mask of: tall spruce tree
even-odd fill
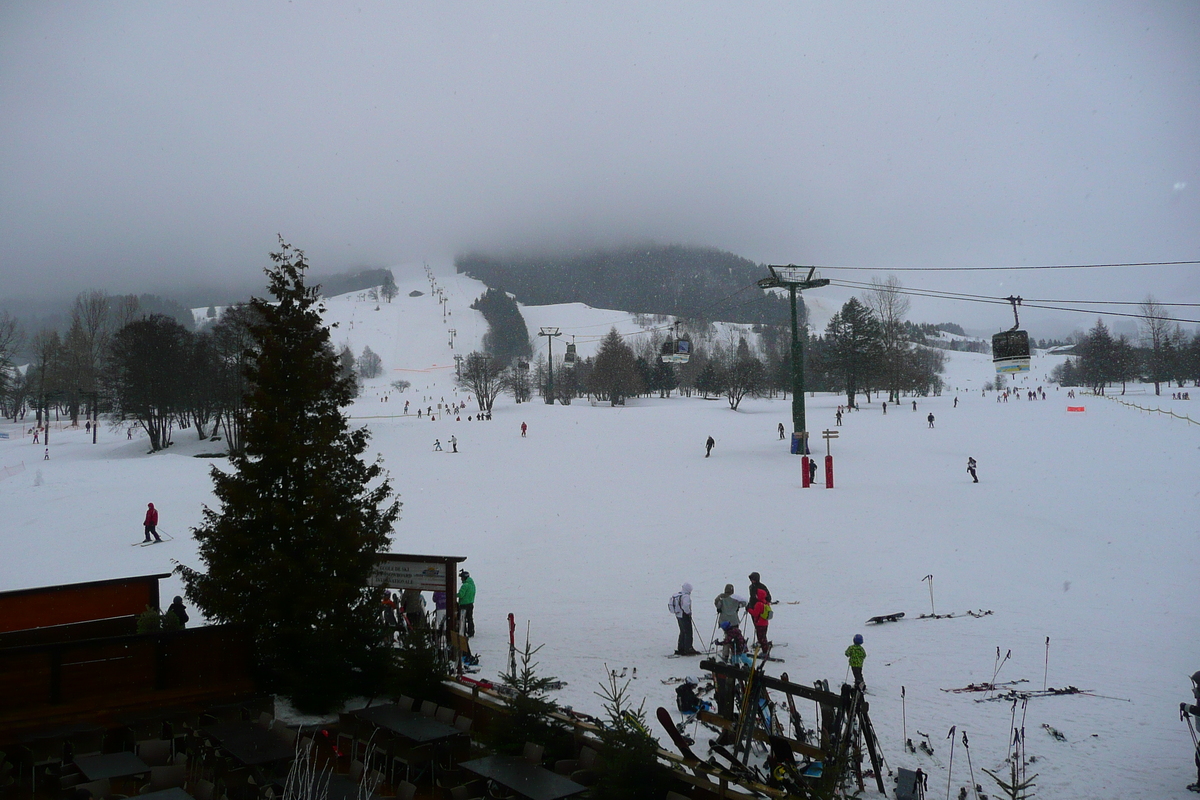
[[[370,436],[365,428],[351,430],[342,411],[353,395],[353,378],[344,375],[322,320],[317,288],[304,285],[305,256],[280,239],[281,251],[271,256],[276,266],[266,270],[274,302],[257,298],[250,303],[256,315],[250,326],[254,353],[245,370],[248,383],[241,451],[229,453],[232,471],[211,470],[218,509],[205,508],[203,524],[194,531],[206,572],[180,567],[188,598],[214,622],[247,624],[253,629],[259,665],[271,688],[288,698],[303,712],[324,712],[336,707],[353,693],[376,689],[384,678],[389,651],[379,617],[376,592],[366,585],[377,554],[389,548],[391,528],[401,509],[379,460],[367,465],[361,458]]]

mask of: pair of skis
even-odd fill
[[[143,541],[132,543],[132,546],[144,547],[156,544],[165,543],[174,539],[174,537],[165,533],[160,534],[162,538],[158,540]]]

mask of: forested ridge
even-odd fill
[[[486,283],[489,287],[509,292],[525,305],[543,305],[580,302],[593,307],[690,318],[736,322],[780,324],[790,319],[787,298],[768,293],[752,285],[769,274],[764,266],[720,249],[675,245],[645,245],[553,255],[493,255],[478,253],[460,255],[455,261],[456,271]]]

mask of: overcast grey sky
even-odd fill
[[[25,295],[47,286],[151,291],[258,276],[278,232],[307,251],[319,272],[451,257],[464,249],[503,250],[650,241],[713,245],[762,262],[880,267],[994,265],[1200,260],[1200,2],[1076,3],[501,3],[7,2],[0,5],[0,296]],[[1200,268],[1188,267],[1052,273],[896,273],[910,287],[1046,298],[1200,301]],[[930,319],[996,318],[989,307],[917,301],[914,316]],[[869,273],[826,273],[827,277],[869,278]]]

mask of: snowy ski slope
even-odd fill
[[[744,593],[749,571],[758,570],[778,601],[770,638],[789,643],[769,670],[803,682],[845,679],[844,650],[855,633],[864,633],[873,716],[889,765],[926,768],[937,793],[947,780],[949,727],[969,732],[976,779],[997,796],[980,767],[999,768],[1006,754],[1011,705],[942,691],[992,679],[996,650],[1013,652],[997,678],[1041,689],[1049,636],[1048,685],[1071,685],[1113,698],[1073,696],[1030,699],[1024,722],[1040,798],[1183,798],[1194,775],[1190,739],[1176,712],[1200,663],[1200,535],[1200,426],[1093,398],[1078,399],[1087,412],[1067,414],[1066,392],[1048,385],[1048,401],[999,403],[979,390],[993,375],[987,356],[950,352],[947,393],[881,412],[878,400],[847,416],[834,445],[837,489],[800,489],[799,462],[777,438],[776,425],[791,418],[789,401],[748,399],[736,413],[723,401],[683,398],[631,400],[621,409],[577,401],[568,407],[499,400],[491,423],[437,415],[436,421],[401,415],[404,399],[427,406],[455,399],[453,355],[478,347],[486,325],[468,306],[484,288],[443,264],[434,271],[448,298],[446,318],[423,276],[403,284],[391,305],[357,293],[328,301],[335,342],[376,351],[386,372],[368,385],[349,413],[369,427],[404,503],[393,551],[463,555],[479,587],[476,646],[488,677],[505,667],[508,612],[531,630],[543,673],[567,680],[559,701],[596,714],[605,669],[638,668],[633,693],[673,709],[673,688],[659,681],[697,671],[695,659],[669,659],[677,630],[666,601],[684,580],[694,584],[698,626],[705,638],[712,628],[711,600],[728,581]],[[197,566],[189,531],[212,498],[206,453],[216,447],[180,430],[170,450],[148,457],[145,443],[104,427],[95,447],[83,430],[53,430],[48,462],[19,425],[2,423],[0,445],[0,589],[170,571],[176,561]],[[544,324],[562,327],[555,354],[573,333],[582,355],[591,354],[610,326],[629,334],[641,329],[629,314],[574,305],[523,309],[531,333]],[[136,549],[143,509],[152,500],[161,511],[161,529],[177,537],[166,545]],[[832,428],[838,396],[808,398],[810,429]],[[914,619],[930,609],[927,574],[933,574],[937,613],[991,610],[986,618]],[[901,726],[928,734],[935,756],[903,753]],[[1139,385],[1133,401],[1188,413],[1195,405],[1147,395]],[[1040,385],[1059,356],[1042,356],[1021,388]],[[900,611],[909,617],[896,625],[865,626],[867,617]],[[969,781],[960,746],[952,781],[954,792]],[[979,459],[979,485],[964,473],[968,455]],[[432,451],[455,434],[460,453]],[[388,387],[400,377],[413,383],[403,395]],[[1048,736],[1043,722],[1065,733],[1065,743]],[[718,442],[711,458],[702,455],[709,434]]]

